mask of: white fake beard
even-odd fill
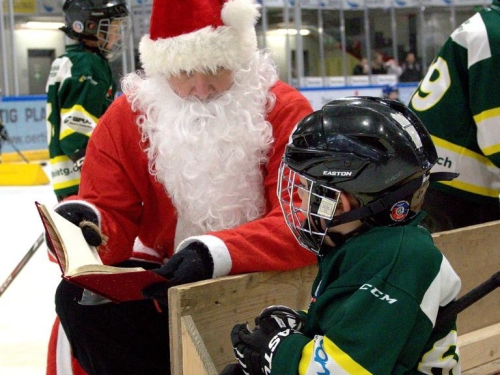
[[[262,168],[267,163],[267,155],[273,142],[271,125],[265,120],[266,114],[274,105],[274,97],[268,90],[277,80],[276,70],[267,57],[257,55],[250,70],[235,72],[235,82],[229,91],[214,99],[205,102],[181,99],[172,90],[163,77],[143,78],[135,74],[125,77],[123,87],[133,109],[142,112],[136,121],[142,132],[143,141],[150,141],[147,150],[150,171],[164,186],[177,210],[178,220],[184,227],[181,240],[189,236],[202,234],[211,231],[233,228],[262,216],[266,210],[265,203]]]

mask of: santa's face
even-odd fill
[[[194,71],[192,72],[182,72],[178,75],[171,76],[168,80],[173,91],[180,97],[184,99],[194,98],[203,101],[210,100],[229,90],[233,84],[233,75],[232,71],[224,68],[221,68],[216,71],[207,73]]]
[[[266,210],[262,170],[267,162],[267,156],[273,141],[272,128],[265,118],[274,102],[274,96],[269,92],[270,86],[276,82],[277,76],[272,60],[259,57],[249,67],[233,73],[224,69],[215,74],[194,73],[168,78],[160,76],[142,78],[136,75],[126,76],[123,87],[133,109],[140,112],[137,121],[147,145],[146,151],[149,158],[151,173],[163,184],[177,211],[178,221],[186,224],[175,240],[211,231],[232,228],[260,217]]]

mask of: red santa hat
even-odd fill
[[[253,57],[257,48],[257,40],[255,26],[260,15],[259,6],[255,0],[154,0],[152,10],[149,35],[145,35],[140,42],[139,48],[141,61],[145,72],[149,75],[162,73],[168,76],[177,74],[181,71],[214,71],[221,67],[234,70],[242,67]]]

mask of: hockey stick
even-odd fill
[[[500,272],[497,272],[487,280],[470,291],[457,300],[448,304],[444,307],[440,308],[437,317],[435,326],[439,326],[441,325],[485,296],[500,286]]]
[[[3,283],[0,288],[0,297],[13,281],[35,253],[44,241],[45,237],[45,233],[42,233],[37,239],[22,259]]]
[[[17,153],[26,163],[29,163],[29,161],[24,155],[16,146],[12,140],[9,136],[6,129],[4,125],[0,123],[0,142],[5,141],[9,143],[10,145]]]

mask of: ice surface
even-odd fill
[[[9,375],[45,375],[47,348],[51,328],[55,317],[54,304],[54,291],[60,280],[60,271],[57,265],[48,260],[45,243],[43,243],[24,268],[0,297],[0,374]],[[51,185],[28,187],[0,187],[0,286],[4,282],[42,232],[43,227],[34,203],[36,200],[52,208],[57,203]]]

